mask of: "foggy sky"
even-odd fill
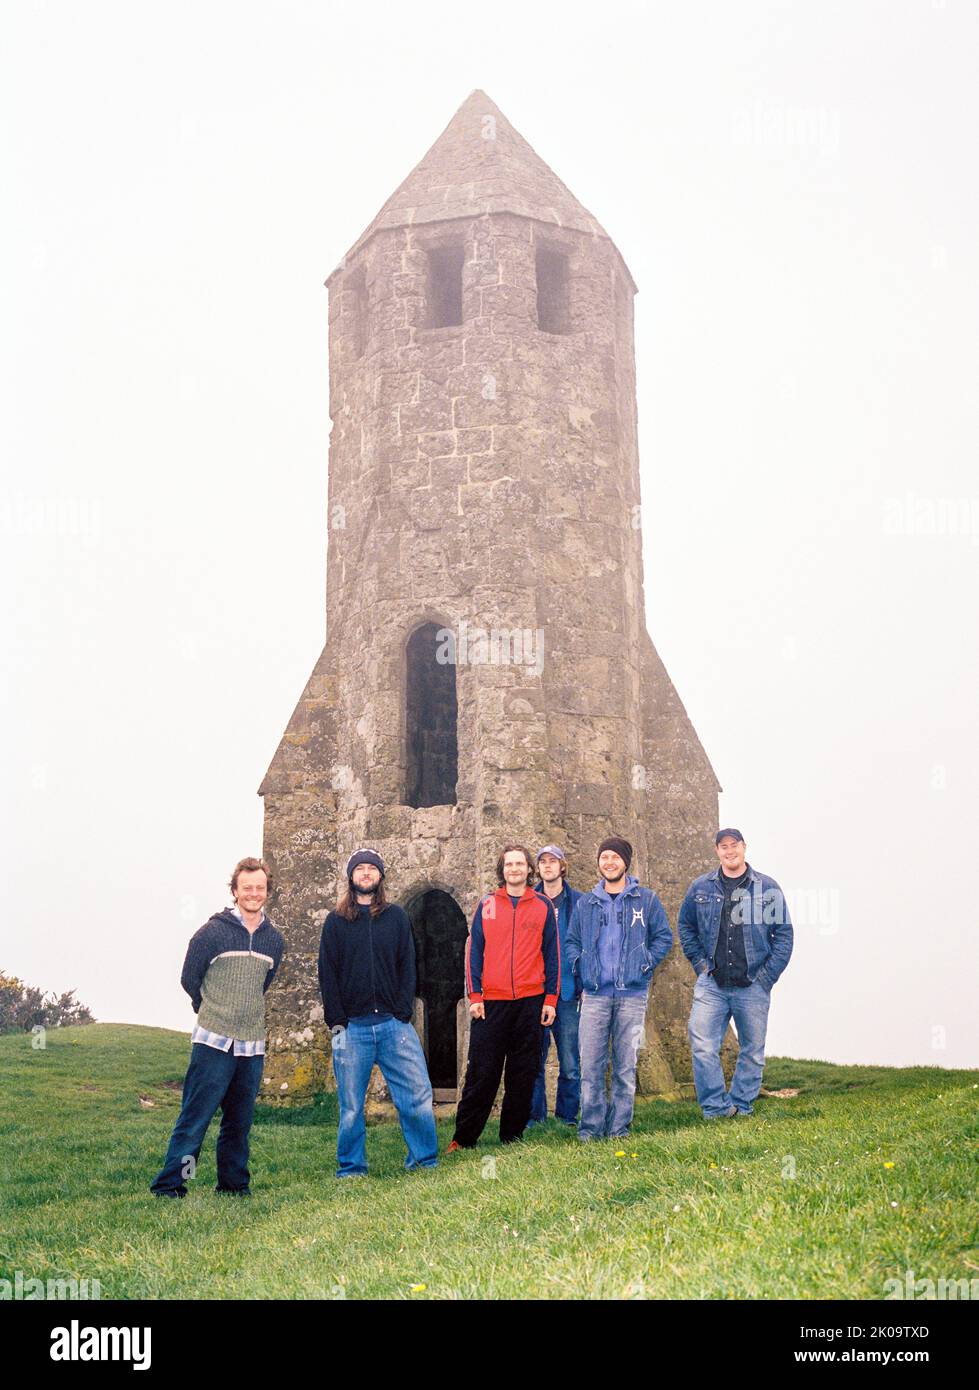
[[[979,559],[977,363],[976,8],[953,0],[904,3],[460,6],[23,4],[5,13],[1,63],[4,491],[0,497],[6,666],[2,728],[8,874],[0,966],[48,990],[77,989],[99,1019],[190,1029],[194,1016],[177,980],[188,935],[225,902],[230,867],[261,844],[260,781],[324,640],[327,447],[327,275],[474,88],[481,87],[614,239],[634,275],[647,626],[722,782],[721,821],[744,829],[750,863],[777,878],[800,909],[793,960],[773,993],[768,1053],[876,1063],[976,1066],[976,576]],[[595,882],[592,865],[571,865],[577,887]]]

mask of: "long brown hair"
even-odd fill
[[[347,890],[339,900],[336,911],[340,916],[350,921],[356,920],[358,913],[358,907],[354,890],[348,885]],[[384,887],[385,880],[382,876],[379,883],[370,906],[370,917],[375,917],[388,905]]]

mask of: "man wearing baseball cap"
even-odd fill
[[[405,1169],[436,1167],[437,1143],[432,1091],[421,1043],[411,1022],[416,984],[415,947],[409,919],[401,907],[385,900],[383,860],[374,850],[355,850],[347,863],[347,891],[323,923],[318,966],[325,1021],[331,1032],[333,1065],[339,1104],[338,1157],[337,1178],[367,1175],[364,1105],[372,1068],[377,1063],[396,1107],[407,1150]]]
[[[753,869],[745,860],[745,839],[738,828],[720,828],[714,839],[718,868],[695,879],[688,889],[678,918],[678,932],[683,950],[697,974],[688,1028],[697,1098],[706,1119],[750,1116],[762,1082],[770,991],[788,963],[793,948],[793,930],[782,890],[775,880]],[[719,1053],[727,1026],[734,1019],[740,1049],[729,1091],[726,1087]]]
[[[630,842],[612,835],[598,847],[598,868],[602,878],[591,892],[582,894],[575,907],[568,935],[568,962],[582,988],[579,1034],[581,1066],[581,1114],[577,1135],[580,1141],[628,1136],[633,1116],[638,1055],[643,1040],[648,993],[654,970],[671,950],[673,939],[666,913],[655,891],[640,886],[637,876],[627,873],[634,855]],[[607,1099],[605,1079],[611,1045],[612,1093]]]
[[[562,974],[554,1021],[551,1027],[542,1029],[541,1059],[533,1095],[530,1124],[541,1124],[547,1120],[546,1066],[552,1035],[558,1055],[559,1073],[555,1103],[555,1118],[569,1126],[577,1123],[580,1100],[580,1063],[578,1038],[580,990],[571,971],[565,969]],[[537,853],[536,863],[539,880],[537,890],[549,899],[557,915],[561,959],[566,959],[568,930],[574,906],[581,894],[567,882],[568,865],[563,850],[555,845],[547,845]]]

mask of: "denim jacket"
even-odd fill
[[[793,929],[782,889],[775,880],[749,867],[749,885],[733,893],[731,925],[742,924],[748,973],[753,983],[756,979],[769,991],[787,965],[793,949]],[[699,877],[690,885],[679,913],[678,932],[683,950],[696,972],[712,971],[715,966],[714,954],[718,938],[724,894],[719,878],[721,867]]]
[[[638,989],[648,985],[656,968],[669,953],[673,944],[673,935],[662,903],[654,890],[640,886],[636,876],[628,875],[622,895],[623,915],[623,943],[615,984],[618,989]],[[594,992],[599,988],[600,976],[598,940],[608,896],[601,882],[591,892],[581,894],[576,902],[567,937],[568,966],[584,990]]]

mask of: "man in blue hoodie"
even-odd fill
[[[656,893],[639,885],[638,878],[628,873],[633,847],[621,837],[609,837],[598,848],[598,868],[603,877],[590,893],[582,894],[576,904],[568,934],[568,961],[582,990],[579,1029],[581,1068],[581,1114],[577,1137],[584,1142],[603,1137],[622,1138],[629,1134],[634,1108],[637,1059],[643,1039],[649,987],[654,970],[672,949],[673,937],[664,908]],[[605,1078],[611,1045],[612,1067],[611,1095],[606,1097]]]

